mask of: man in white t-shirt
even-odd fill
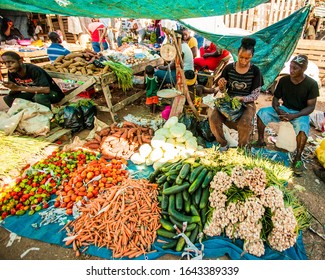
[[[196,76],[194,70],[193,54],[190,48],[187,43],[183,41],[183,37],[182,39],[181,49],[182,51],[182,59],[183,63],[182,68],[184,71],[184,73],[186,80],[187,85],[190,86],[194,85],[196,81]],[[155,73],[159,81],[164,83],[165,84],[175,84],[176,82],[176,66],[174,60],[170,65],[170,73],[168,73],[168,66],[159,66]]]

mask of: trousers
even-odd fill
[[[12,104],[16,98],[19,98],[27,100],[38,103],[47,107],[51,110],[51,104],[54,104],[59,102],[63,99],[64,95],[64,93],[51,91],[49,94],[37,94],[26,92],[21,92],[11,93],[7,95],[3,98],[6,104],[11,108]]]
[[[225,138],[223,131],[223,123],[229,128],[234,129],[238,131],[238,147],[244,147],[249,144],[250,136],[254,126],[253,121],[256,111],[256,107],[254,102],[249,102],[251,103],[246,103],[246,107],[242,115],[238,120],[234,121],[228,121],[226,117],[220,113],[217,109],[214,109],[209,117],[209,123],[211,131],[215,137],[217,141],[221,146],[227,146],[227,141]]]

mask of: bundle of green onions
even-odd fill
[[[132,69],[127,67],[124,65],[118,62],[108,61],[103,61],[102,64],[107,65],[109,65],[110,69],[114,72],[117,78],[118,84],[119,87],[122,88],[123,91],[125,91],[133,87],[133,79],[132,81],[133,74]]]

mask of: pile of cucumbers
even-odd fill
[[[177,234],[174,224],[182,231],[183,222],[187,222],[187,227],[185,233],[194,244],[198,241],[198,234],[203,231],[204,226],[208,218],[210,189],[210,184],[216,172],[196,162],[192,162],[188,160],[180,160],[174,163],[167,162],[150,175],[150,182],[156,182],[159,186],[159,195],[162,211],[162,218],[159,220],[162,226],[157,232],[158,235],[166,238],[171,238],[170,242],[163,245],[163,249],[172,249],[176,251],[183,251],[186,242],[182,237],[174,239],[173,237]]]

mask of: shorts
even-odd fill
[[[159,102],[158,97],[159,96],[154,96],[150,97],[147,97],[146,100],[146,105],[157,104],[158,104],[158,100]]]
[[[257,115],[261,120],[264,124],[266,126],[271,122],[280,122],[279,116],[276,112],[273,107],[264,107],[266,108],[261,108],[257,113]],[[307,137],[308,137],[310,129],[310,117],[308,116],[301,116],[289,122],[292,124],[295,131],[296,135],[298,135],[300,131],[303,131]],[[289,109],[284,106],[280,106],[279,108],[284,111],[290,114],[294,114],[300,111]]]

